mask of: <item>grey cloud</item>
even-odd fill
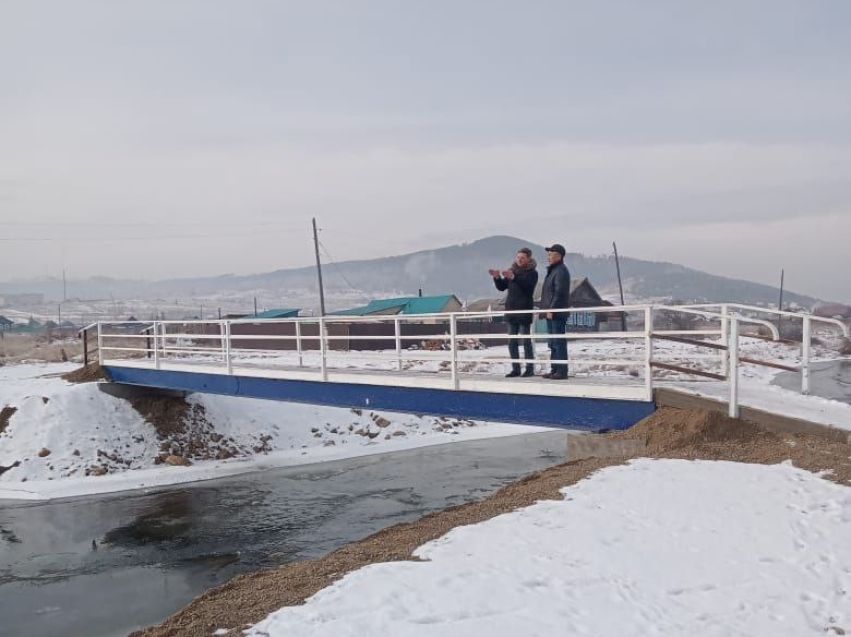
[[[643,237],[641,249],[662,259],[679,254],[676,246],[698,244],[691,256],[712,265],[711,251],[699,243],[707,228],[747,222],[767,228],[763,246],[753,234],[747,251],[768,254],[771,246],[795,236],[822,279],[841,283],[834,270],[819,265],[826,258],[847,259],[836,242],[825,247],[805,222],[851,211],[851,126],[851,82],[846,68],[851,49],[847,34],[851,5],[845,0],[683,3],[678,0],[586,2],[556,0],[401,3],[392,0],[240,3],[209,0],[135,3],[54,1],[5,3],[0,18],[0,174],[15,185],[0,183],[1,220],[76,223],[90,236],[116,237],[106,222],[149,222],[139,235],[166,236],[164,223],[180,222],[199,236],[191,240],[117,242],[59,256],[58,243],[3,243],[0,275],[54,272],[61,258],[81,273],[98,273],[107,262],[116,275],[156,277],[233,271],[241,273],[309,263],[308,218],[319,216],[329,246],[339,260],[430,247],[429,241],[474,239],[493,230],[543,242],[564,228],[594,250],[613,229]],[[225,223],[234,241],[205,235]],[[3,225],[5,239],[19,230]]]

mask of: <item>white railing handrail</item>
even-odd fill
[[[849,324],[839,319],[828,317],[823,317],[810,313],[789,311],[737,303],[713,303],[709,304],[690,304],[682,307],[694,308],[713,307],[720,307],[725,306],[729,308],[753,312],[767,313],[782,317],[789,317],[802,319],[806,317],[813,321],[834,325],[838,327],[842,330],[843,336],[847,337],[851,336]]]
[[[721,319],[729,318],[729,315],[726,316],[720,313],[716,313],[693,308],[689,306],[657,306],[657,309],[670,311],[674,311]],[[736,315],[735,317],[738,321],[765,326],[772,332],[772,340],[776,341],[780,340],[780,334],[778,328],[772,323],[766,320]]]
[[[386,342],[387,346],[375,351],[375,359],[383,361],[389,355],[398,374],[405,371],[403,363],[411,361],[440,361],[440,368],[451,373],[452,387],[459,390],[462,365],[501,363],[524,364],[526,360],[496,357],[464,348],[461,343],[472,340],[479,343],[510,338],[510,334],[491,332],[493,326],[477,328],[481,320],[523,315],[537,319],[546,313],[632,313],[640,327],[613,331],[578,331],[553,335],[537,332],[517,335],[519,341],[553,339],[586,342],[609,339],[636,342],[619,351],[625,356],[600,351],[596,357],[550,362],[571,364],[590,369],[619,366],[643,370],[647,401],[653,399],[655,367],[682,373],[695,373],[730,382],[730,414],[738,414],[738,374],[741,363],[756,363],[785,368],[776,363],[738,357],[743,336],[738,328],[740,324],[765,326],[775,341],[781,338],[776,322],[740,313],[764,313],[803,319],[803,338],[801,353],[802,394],[809,392],[811,321],[817,321],[838,326],[848,336],[848,326],[836,319],[732,303],[673,305],[651,304],[613,305],[548,309],[462,311],[416,314],[335,315],[262,319],[258,317],[136,321],[98,321],[83,329],[97,328],[99,356],[102,363],[107,351],[122,355],[133,352],[152,359],[157,370],[172,356],[200,357],[202,361],[220,360],[229,375],[233,374],[234,357],[257,356],[262,361],[264,357],[297,352],[298,367],[315,367],[317,356],[321,380],[326,381],[334,360],[328,360],[348,348],[347,341]],[[721,374],[688,364],[697,361],[713,361],[718,355],[695,352],[687,356],[680,350],[665,350],[660,344],[664,339],[678,341],[695,348],[705,346],[720,352]],[[655,328],[654,322],[661,312],[703,317],[707,322],[694,322],[694,329]],[[393,333],[329,334],[329,327],[342,324],[389,325]],[[251,326],[294,325],[293,334],[269,333],[244,327],[235,334],[232,327]],[[407,325],[426,325],[432,328],[420,334],[403,334],[401,328]],[[416,348],[417,341],[440,343],[437,349]],[[316,334],[306,334],[302,327],[317,324]],[[145,324],[143,330],[108,329]],[[284,346],[264,345],[263,341],[288,344]],[[469,333],[460,333],[462,324]]]
[[[717,303],[674,305],[653,303],[616,306],[573,306],[565,308],[479,311],[472,312],[463,311],[411,314],[329,315],[321,316],[305,316],[269,319],[246,317],[235,319],[156,319],[147,321],[105,320],[99,323],[113,325],[130,324],[135,325],[144,324],[219,324],[228,323],[232,325],[247,324],[316,323],[322,319],[325,323],[382,322],[398,320],[412,322],[442,320],[477,318],[497,318],[506,316],[531,314],[535,316],[550,312],[555,313],[615,313],[642,312],[649,307],[655,310],[689,313],[706,317],[720,319],[724,317],[723,311],[714,311],[704,308],[728,308],[800,318],[807,316],[812,320],[832,324],[847,330],[849,326],[839,319],[823,317],[805,313],[785,311],[733,303],[725,304]],[[740,320],[751,319],[752,317],[739,316]],[[84,330],[96,326],[98,323],[93,323]],[[145,330],[151,329],[150,325]]]

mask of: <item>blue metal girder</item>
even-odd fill
[[[163,370],[152,370],[108,366],[104,369],[112,382],[146,387],[352,408],[382,409],[390,411],[557,427],[591,431],[620,430],[628,428],[652,413],[655,408],[653,402],[573,397],[559,397],[444,390],[438,389],[264,378]]]

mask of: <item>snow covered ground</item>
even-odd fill
[[[475,525],[457,528],[414,552],[423,561],[376,564],[357,570],[310,598],[305,605],[280,609],[245,633],[251,637],[392,635],[396,636],[447,635],[529,636],[534,635],[767,635],[814,636],[847,634],[851,627],[851,490],[786,464],[771,466],[677,460],[636,460],[627,465],[608,468],[565,490],[562,501],[546,501]]]
[[[238,456],[224,460],[195,460],[192,466],[154,465],[164,442],[157,432],[128,401],[101,392],[95,383],[71,384],[59,376],[80,366],[68,363],[32,363],[0,367],[0,408],[15,408],[0,436],[0,498],[41,499],[153,487],[219,477],[279,466],[297,465],[473,439],[540,431],[544,428],[383,412],[363,411],[252,399],[195,394],[188,398],[191,407],[202,406],[205,428],[201,434],[226,443]]]

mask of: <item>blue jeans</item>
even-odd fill
[[[522,339],[524,351],[524,357],[527,362],[527,366],[533,366],[535,357],[532,340],[530,339],[509,338],[508,346],[510,358],[515,359],[519,359],[519,344]],[[530,335],[530,324],[520,324],[508,323],[509,336]],[[519,371],[520,367],[520,362],[515,362],[511,364],[513,370]]]
[[[548,342],[551,360],[567,360],[568,356],[567,341],[562,338],[550,338]],[[552,335],[556,334],[563,335],[566,331],[566,321],[567,319],[565,314],[554,314],[552,319],[547,319],[547,332]],[[551,363],[551,372],[568,374],[568,365],[565,363]]]

